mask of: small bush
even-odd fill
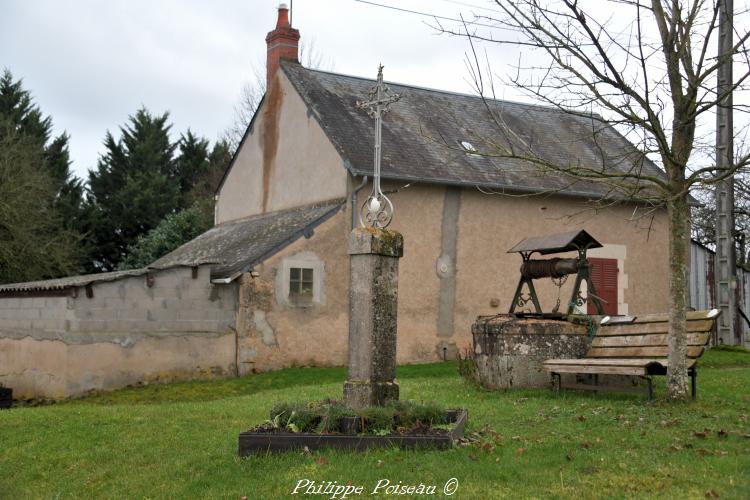
[[[394,401],[383,407],[369,407],[356,412],[337,400],[328,399],[314,402],[285,402],[276,404],[271,410],[269,423],[276,428],[289,430],[294,432],[340,433],[351,432],[347,418],[356,417],[355,431],[376,434],[387,434],[400,427],[411,428],[445,425],[449,423],[445,408],[437,403],[418,404],[412,401]]]
[[[465,348],[463,358],[459,352],[457,356],[458,371],[461,377],[472,385],[479,385],[479,380],[478,382],[476,363],[473,356],[473,351],[469,348]]]
[[[346,431],[345,427],[346,417],[355,417],[357,413],[342,404],[342,402],[324,402],[320,408],[321,419],[317,427],[316,432],[321,433],[327,433],[336,432],[341,433]]]
[[[364,432],[378,433],[385,430],[392,431],[394,424],[394,416],[395,412],[392,407],[371,407],[360,410],[357,415],[360,419],[359,431]]]

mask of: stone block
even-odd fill
[[[38,320],[31,320],[31,327],[33,330],[48,331],[65,331],[65,320],[40,319]]]
[[[386,229],[364,228],[358,227],[351,231],[349,236],[348,249],[349,255],[356,255],[360,254],[388,256],[398,258],[403,256],[403,236],[398,232]]]
[[[349,408],[358,409],[373,406],[385,406],[388,402],[399,400],[399,386],[394,382],[383,382],[379,383],[373,382],[362,382],[346,381],[344,387],[344,400]]]
[[[40,310],[36,308],[25,308],[21,309],[17,309],[9,312],[8,316],[16,319],[25,320],[29,320],[40,319]]]
[[[105,320],[79,320],[77,323],[77,327],[78,331],[85,332],[91,332],[108,331],[108,322]]]
[[[67,309],[59,308],[45,308],[40,310],[40,319],[45,320],[65,320],[67,317]]]

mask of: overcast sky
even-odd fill
[[[107,129],[119,137],[119,127],[142,105],[155,113],[170,112],[175,140],[188,128],[214,142],[231,123],[243,84],[253,79],[253,68],[263,67],[266,52],[265,35],[276,26],[278,0],[0,0],[0,66],[11,70],[15,78],[22,78],[43,112],[53,117],[56,134],[66,130],[71,138],[70,146],[74,172],[84,179],[103,151],[102,142]],[[474,14],[492,15],[491,0],[293,0],[293,25],[300,30],[303,44],[314,43],[315,51],[331,62],[338,73],[375,78],[378,62],[385,64],[385,80],[468,93],[473,92],[465,60],[469,47],[465,38],[438,34],[435,19],[367,4],[376,3],[452,18],[474,19]],[[513,74],[515,63],[533,61],[533,52],[506,45],[485,45],[495,74]],[[616,15],[617,4],[591,1],[586,8],[628,26],[632,21]],[[498,98],[528,101],[514,89],[501,86],[495,90]],[[747,122],[747,117],[735,116],[735,130]],[[460,29],[461,24],[441,19],[444,26]],[[711,117],[706,136],[711,141],[713,125]],[[735,104],[748,97],[735,94]]]
[[[84,179],[103,151],[102,141],[107,129],[118,135],[120,126],[142,105],[157,114],[169,110],[176,135],[188,128],[214,141],[231,122],[242,85],[252,77],[252,67],[264,64],[266,33],[275,27],[278,0],[64,0],[0,0],[0,66],[11,70],[15,78],[22,78],[43,112],[53,118],[56,133],[66,130],[71,136],[70,148],[75,173]],[[386,80],[462,92],[471,92],[464,63],[466,40],[439,34],[425,22],[434,23],[431,19],[348,0],[293,0],[293,25],[300,30],[303,43],[314,40],[315,50],[333,62],[335,72],[375,78],[378,63],[384,63]],[[482,10],[464,5],[488,6],[487,0],[456,2],[444,0],[376,0],[381,3],[452,17]],[[497,54],[496,65],[502,65],[502,54]]]

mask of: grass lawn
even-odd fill
[[[274,402],[340,396],[345,369],[299,368],[223,381],[181,383],[128,389],[54,405],[0,411],[0,498],[80,498],[101,497],[270,499],[289,496],[300,479],[363,485],[366,498],[381,478],[405,485],[436,485],[439,498],[448,479],[456,477],[459,487],[453,498],[599,498],[603,497],[750,498],[750,353],[712,350],[702,357],[698,374],[698,401],[687,404],[647,403],[642,396],[568,392],[558,397],[546,390],[494,392],[474,388],[458,377],[454,363],[399,367],[402,399],[433,400],[470,410],[468,431],[477,441],[448,451],[419,452],[384,449],[357,454],[328,451],[238,458],[236,449],[238,433],[264,420]],[[662,376],[656,395],[664,396]]]

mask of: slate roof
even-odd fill
[[[561,174],[543,174],[526,161],[467,154],[460,146],[461,140],[470,143],[480,152],[493,152],[493,144],[523,150],[524,143],[539,156],[561,165],[581,165],[624,173],[639,164],[645,174],[664,178],[661,170],[647,159],[641,163],[642,155],[625,138],[595,115],[583,116],[541,106],[495,100],[486,101],[475,96],[389,83],[391,91],[401,94],[402,99],[391,106],[383,121],[382,176],[389,179],[484,187],[519,192],[553,192],[593,198],[612,197],[609,186],[575,179]],[[376,84],[373,80],[308,69],[295,62],[282,61],[281,67],[354,175],[371,175],[372,170],[374,122],[355,102],[367,99],[368,91]],[[498,125],[498,118],[505,124],[505,133]]]
[[[99,273],[95,274],[83,275],[46,280],[19,283],[0,285],[0,293],[25,292],[45,291],[54,290],[61,290],[75,287],[79,287],[98,282],[114,281],[125,277],[140,276],[149,272],[149,269],[139,269]]]
[[[204,264],[214,264],[211,273],[211,279],[233,279],[242,272],[261,262],[301,237],[312,235],[314,228],[335,214],[343,205],[343,200],[333,200],[326,203],[263,214],[219,224],[151,264],[149,268],[160,269],[178,266],[194,266]]]

